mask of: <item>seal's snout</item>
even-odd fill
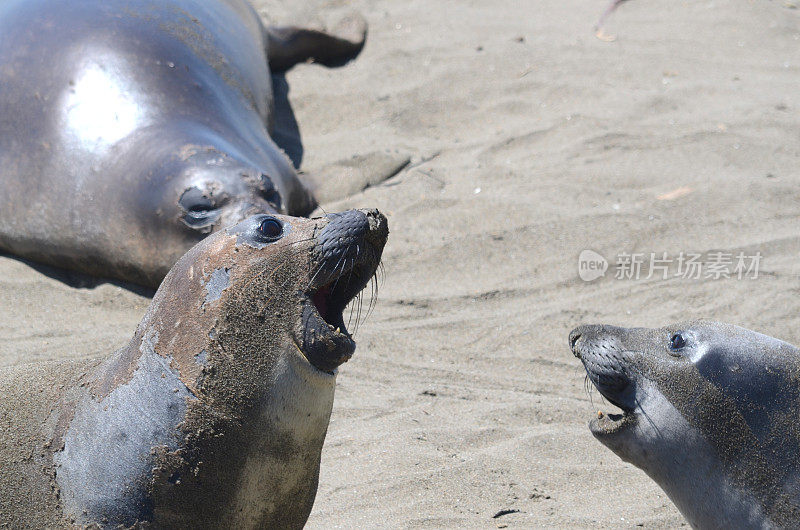
[[[375,271],[388,235],[387,220],[378,210],[351,210],[344,212],[327,215],[328,223],[319,231],[315,248],[312,252],[312,261],[316,262],[318,269],[315,273],[315,283],[323,285],[348,273],[348,283],[358,291],[350,293],[348,300],[364,287],[368,279]],[[360,280],[365,280],[363,284],[359,285]]]
[[[573,329],[568,338],[572,354],[580,359],[583,364],[589,379],[605,398],[625,411],[632,409],[628,394],[631,388],[632,381],[628,373],[626,352],[621,343],[618,336],[622,329],[603,325],[583,325]]]
[[[376,210],[351,210],[346,212],[327,215],[329,221],[318,235],[317,257],[326,268],[335,268],[337,263],[362,257],[376,257],[373,255],[364,255],[365,249],[365,244],[369,245],[371,251],[377,250],[379,254],[385,243],[388,232],[386,218]]]
[[[582,358],[582,348],[588,343],[592,343],[597,341],[608,335],[612,328],[610,326],[585,324],[575,328],[570,332],[568,340],[572,353],[578,358]]]
[[[358,210],[351,210],[346,212],[330,214],[326,217],[330,220],[323,228],[318,237],[318,247],[324,260],[333,257],[340,257],[351,249],[355,247],[369,229],[369,223],[366,214]]]
[[[388,234],[387,220],[378,210],[352,210],[326,216],[317,232],[315,245],[312,251],[312,276],[307,294],[309,302],[303,309],[303,350],[310,362],[323,371],[330,372],[352,356],[355,345],[345,325],[343,314],[345,307],[356,298],[375,276]],[[355,321],[359,322],[361,302],[355,304]],[[378,291],[376,282],[373,293]]]

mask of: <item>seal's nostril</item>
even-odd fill
[[[580,339],[581,335],[581,333],[574,330],[574,331],[570,333],[569,339],[570,347],[574,354],[577,356],[580,355],[575,350],[576,344],[579,339]]]

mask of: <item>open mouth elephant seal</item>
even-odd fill
[[[388,233],[386,219],[376,211],[353,210],[310,220],[262,213],[202,241],[179,260],[164,280],[129,344],[106,359],[65,360],[18,365],[0,370],[0,526],[46,528],[74,525],[107,528],[142,526],[193,528],[300,528],[306,522],[316,494],[321,450],[331,413],[337,367],[352,356],[355,346],[343,320],[342,310],[373,279]]]
[[[796,528],[800,522],[800,352],[796,347],[774,338],[728,324],[700,321],[679,324],[660,329],[626,328],[598,325],[580,326],[571,332],[569,340],[573,352],[583,363],[589,379],[606,399],[621,409],[623,414],[599,414],[590,424],[592,435],[623,459],[644,470],[664,490],[694,528]]]
[[[265,28],[252,8],[243,0],[7,0],[0,3],[0,245],[1,250],[42,263],[156,287],[175,261],[208,233],[257,213],[306,215],[314,208],[314,199],[298,178],[290,161],[269,135],[275,117],[270,69],[284,69],[307,59],[334,66],[358,54],[364,42],[366,27],[362,19],[346,19],[339,36],[293,27]]]

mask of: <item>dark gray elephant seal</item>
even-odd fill
[[[259,212],[305,215],[314,207],[314,199],[299,180],[291,163],[270,136],[274,115],[270,68],[285,69],[299,61],[314,60],[332,66],[358,54],[366,35],[364,22],[354,19],[343,29],[353,40],[293,27],[266,28],[245,0],[6,0],[0,4],[0,237],[0,250],[46,264],[156,286],[179,257],[209,233]]]
[[[679,324],[660,329],[627,329],[609,326],[581,326],[572,331],[569,339],[573,353],[582,360],[590,380],[605,398],[623,410],[622,415],[603,415],[589,423],[595,437],[626,461],[639,467],[658,483],[694,528],[796,528],[800,520],[800,351],[796,347],[772,337],[727,324],[701,321]]]
[[[388,234],[386,220],[378,211],[353,210],[316,219],[259,214],[202,241],[177,262],[163,282],[129,345],[103,360],[92,359],[24,364],[0,370],[0,526],[42,528],[84,525],[111,528],[148,524],[160,528],[301,528],[309,515],[316,492],[321,451],[331,411],[337,367],[351,357],[356,346],[345,327],[341,311],[373,278]]]

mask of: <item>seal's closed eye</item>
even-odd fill
[[[670,342],[670,350],[677,351],[681,349],[686,345],[686,341],[682,334],[676,333],[671,336]]]
[[[209,227],[218,220],[221,215],[220,205],[213,200],[196,187],[193,187],[186,190],[181,196],[178,204],[185,213],[182,219],[187,226],[198,229]]]
[[[258,229],[259,235],[271,242],[280,239],[283,235],[283,226],[281,222],[272,217],[266,217],[261,223]]]

